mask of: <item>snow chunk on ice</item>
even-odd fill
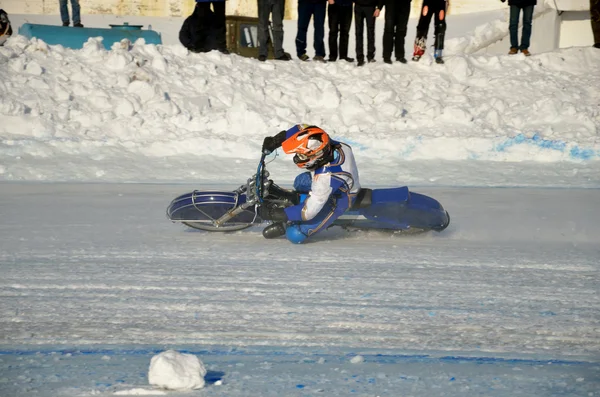
[[[157,395],[167,395],[167,393],[162,391],[156,390],[149,390],[138,388],[135,389],[125,390],[115,392],[114,395],[133,395],[138,396]]]
[[[365,361],[364,357],[360,355],[356,355],[349,361],[353,364],[359,364],[364,362]]]
[[[181,391],[186,390],[199,389],[204,387],[205,383],[204,377],[207,372],[202,362],[195,355],[182,353],[172,350],[168,350],[152,357],[148,376],[150,384],[164,389]]]

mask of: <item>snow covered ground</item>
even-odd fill
[[[94,39],[77,52],[14,36],[0,52],[0,397],[162,394],[188,396],[598,396],[600,388],[600,236],[600,140],[600,51],[592,48],[573,48],[530,56],[480,56],[451,53],[443,67],[426,58],[420,64],[369,65],[259,62],[235,56],[188,54],[181,46],[117,45],[108,52]],[[408,235],[327,230],[312,243],[296,247],[283,240],[263,240],[260,227],[227,235],[190,231],[165,219],[164,210],[174,196],[200,187],[234,188],[254,172],[262,138],[298,122],[316,123],[354,146],[364,186],[407,186],[439,199],[453,218],[445,232]],[[205,389],[176,393],[150,389],[148,378],[149,359],[166,348],[197,354],[208,370]],[[284,186],[298,171],[282,154],[267,166]],[[464,32],[455,43],[478,40]]]

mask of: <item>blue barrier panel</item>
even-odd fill
[[[142,30],[142,25],[129,25],[127,22],[122,25],[110,25],[111,29],[103,28],[81,28],[25,23],[19,29],[18,33],[30,39],[35,37],[50,45],[61,45],[68,48],[77,49],[81,49],[88,39],[94,37],[103,37],[103,44],[106,49],[110,49],[115,42],[119,42],[123,39],[127,39],[134,43],[138,38],[143,38],[147,44],[162,44],[161,35],[153,30]]]

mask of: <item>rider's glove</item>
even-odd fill
[[[273,137],[265,137],[263,142],[262,151],[263,154],[267,155],[271,153],[278,148],[275,144],[274,139]]]
[[[280,131],[276,136],[272,137],[265,137],[263,142],[262,151],[263,154],[267,155],[271,153],[281,146],[286,136],[286,131]]]
[[[265,202],[259,207],[258,212],[259,216],[264,220],[270,220],[276,222],[287,222],[288,220],[287,214],[285,212],[284,208],[278,207],[274,205],[269,204],[268,202]]]

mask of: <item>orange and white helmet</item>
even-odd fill
[[[282,147],[286,154],[295,154],[293,161],[298,167],[310,170],[314,170],[324,163],[323,160],[327,158],[331,151],[331,141],[328,134],[323,130],[316,126],[306,126],[295,134],[283,142]]]

